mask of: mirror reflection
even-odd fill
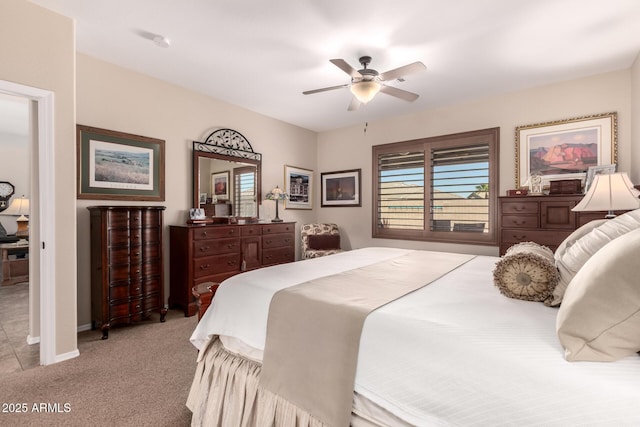
[[[198,199],[194,201],[194,206],[204,208],[206,216],[220,217],[224,216],[247,217],[258,217],[258,181],[259,165],[242,161],[233,161],[223,158],[219,155],[207,153],[197,153],[197,167],[198,171],[197,190]]]

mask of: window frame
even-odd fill
[[[499,145],[500,127],[485,129],[384,144],[372,146],[372,237],[401,240],[413,240],[444,243],[450,243],[488,245],[496,246],[498,242],[498,214],[497,210],[499,170]],[[431,203],[431,151],[435,149],[478,145],[483,143],[488,143],[489,153],[488,233],[482,233],[463,231],[439,232],[430,230],[429,223],[431,217],[429,207]],[[424,201],[425,205],[422,230],[395,229],[379,227],[378,209],[380,184],[379,179],[378,159],[380,155],[405,152],[410,151],[423,151],[425,156],[424,173]]]

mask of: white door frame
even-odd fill
[[[34,148],[38,154],[38,184],[39,204],[38,217],[40,241],[36,242],[30,240],[29,251],[34,253],[37,249],[40,253],[39,276],[38,280],[40,292],[39,304],[40,314],[40,365],[46,365],[56,363],[56,341],[55,242],[55,204],[54,141],[54,92],[0,80],[0,91],[14,96],[25,97],[37,103],[38,119],[37,125],[38,133]]]

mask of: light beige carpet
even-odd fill
[[[157,315],[153,319],[130,327],[112,328],[108,340],[102,340],[100,331],[88,331],[79,334],[78,345],[80,352],[79,357],[49,366],[40,366],[24,371],[0,376],[0,426],[186,426],[190,424],[191,414],[185,405],[196,365],[197,351],[188,340],[197,323],[197,317],[184,318],[182,311],[169,310],[166,323],[160,323]],[[16,413],[17,405],[27,412]]]

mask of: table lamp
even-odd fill
[[[592,184],[584,197],[572,210],[575,211],[607,211],[606,219],[615,218],[614,210],[631,210],[640,208],[640,200],[638,197],[639,191],[635,189],[626,173],[621,172],[617,173],[596,175]]]
[[[9,215],[18,216],[17,220],[17,227],[16,236],[23,238],[28,239],[29,232],[28,227],[29,220],[27,216],[29,213],[29,199],[24,197],[24,194],[22,197],[14,199],[8,208],[0,213],[2,215]]]
[[[283,222],[283,220],[279,218],[278,205],[280,200],[286,200],[289,196],[277,186],[265,195],[265,200],[276,200],[276,217],[270,222]]]

